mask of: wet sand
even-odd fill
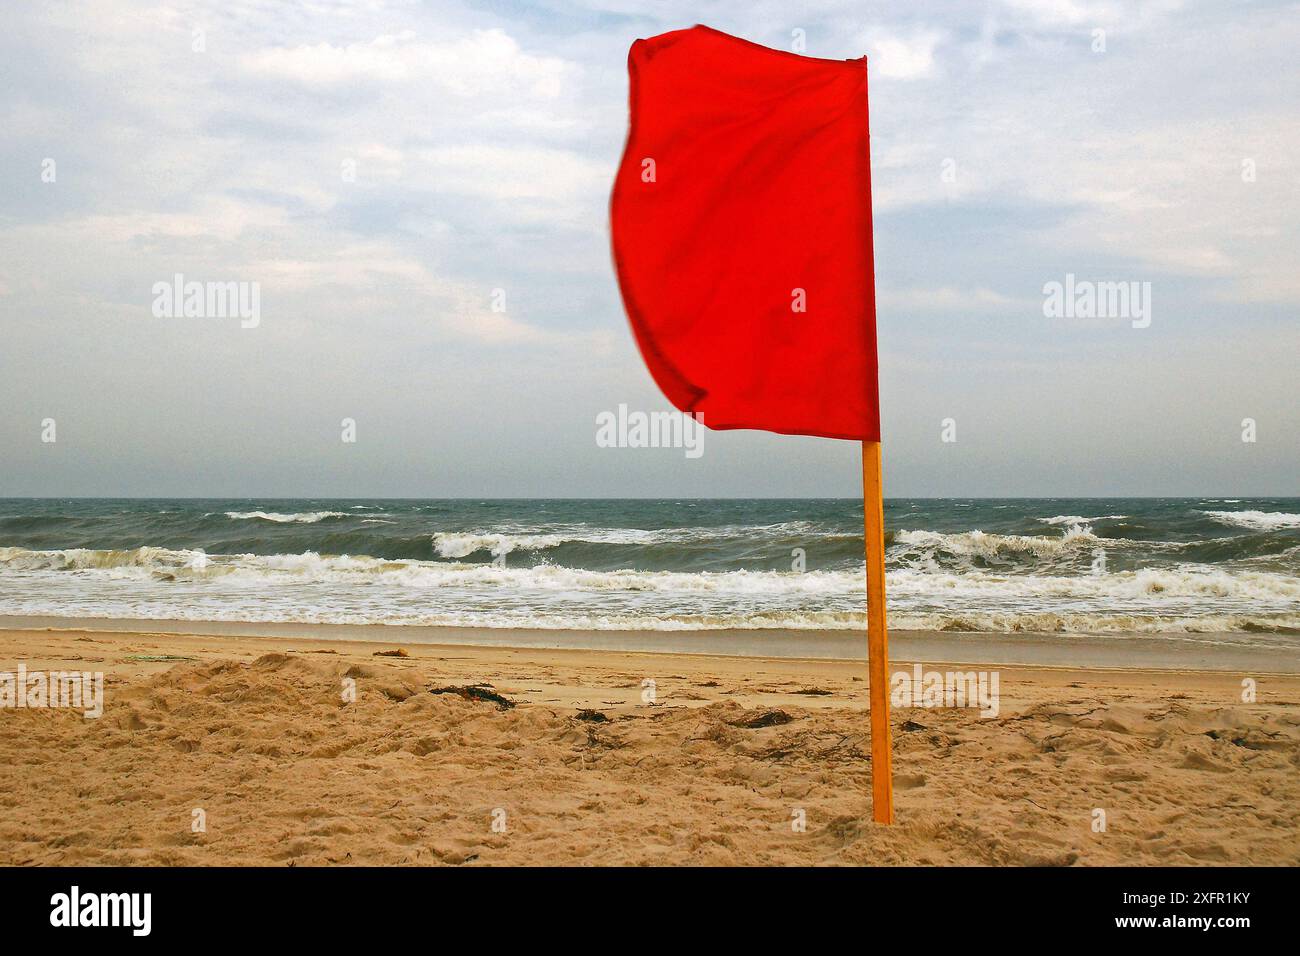
[[[409,645],[440,645],[582,650],[853,661],[866,659],[865,635],[859,631],[780,629],[633,631],[320,624],[287,622],[250,622],[22,617],[0,615],[0,629],[49,629],[84,628],[109,631],[305,639],[335,641],[402,642]],[[1199,633],[1148,634],[998,633],[890,629],[891,656],[908,661],[959,661],[969,663],[1062,667],[1176,669],[1300,674],[1300,636],[1285,634]]]

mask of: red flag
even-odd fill
[[[866,60],[825,60],[774,50],[701,26],[634,42],[629,53],[630,131],[610,203],[614,260],[627,312],[649,371],[672,404],[716,429],[740,428],[878,442],[879,438]]]

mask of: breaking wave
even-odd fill
[[[0,499],[0,614],[210,620],[672,630],[728,628],[846,629],[863,627],[864,582],[860,502],[834,500],[531,501],[262,499],[191,501]],[[888,607],[894,627],[954,630],[1092,632],[1290,632],[1300,625],[1300,499],[1164,499],[914,500],[886,502]]]
[[[1075,523],[1059,536],[1006,535],[986,533],[978,530],[951,534],[919,530],[901,530],[893,536],[893,544],[944,553],[956,557],[998,559],[1013,555],[1034,555],[1040,557],[1055,557],[1079,551],[1093,549],[1104,542],[1089,528]]]
[[[0,551],[0,570],[44,574],[42,589],[0,596],[0,613],[258,621],[285,620],[325,623],[419,624],[668,630],[696,628],[861,628],[864,569],[696,572],[580,569],[547,564],[526,567],[320,554],[210,555],[200,550],[152,549],[39,551],[3,547]],[[933,629],[1009,631],[1289,631],[1300,628],[1300,578],[1278,573],[1177,566],[1099,574],[1012,574],[983,571],[942,572],[897,566],[886,573],[893,626]],[[956,537],[975,554],[1044,547],[1040,541],[990,541],[986,534]],[[906,531],[900,538],[930,542],[929,536]]]
[[[346,512],[326,511],[287,514],[261,511],[251,511],[249,512],[225,512],[225,516],[233,520],[260,520],[278,523],[300,523],[313,524],[328,518],[336,518],[353,517]]]
[[[1300,514],[1248,510],[1246,511],[1203,511],[1203,513],[1226,525],[1265,531],[1300,528]]]
[[[433,549],[442,558],[464,558],[481,551],[496,556],[521,551],[541,551],[557,548],[567,544],[622,545],[695,544],[730,541],[743,537],[778,540],[782,538],[821,533],[809,522],[787,522],[762,526],[724,526],[708,528],[680,528],[649,530],[630,528],[596,528],[585,526],[561,527],[546,533],[531,533],[522,529],[508,529],[500,531],[476,530],[461,532],[439,532],[432,535]]]
[[[1038,521],[1050,525],[1086,525],[1096,521],[1111,520],[1122,520],[1129,516],[1121,514],[1104,515],[1089,517],[1074,515],[1060,515],[1035,519]]]

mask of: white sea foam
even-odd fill
[[[1094,548],[1103,541],[1093,534],[1091,530],[1080,525],[1072,525],[1060,536],[1001,535],[985,533],[979,530],[948,534],[923,530],[900,530],[894,537],[894,543],[949,553],[956,556],[994,558],[1015,553],[1030,553],[1041,556],[1057,556],[1074,550]]]
[[[442,560],[384,559],[358,554],[208,554],[195,550],[148,547],[115,550],[0,548],[0,613],[131,618],[503,627],[681,630],[723,628],[843,629],[863,626],[863,569],[857,548],[827,548],[825,543],[854,536],[845,530],[807,521],[759,526],[639,529],[556,523],[534,527],[513,523],[432,535],[433,550]],[[1044,516],[1042,535],[899,530],[888,552],[888,596],[893,627],[999,631],[1178,632],[1300,629],[1300,547],[1218,565],[1175,562],[1186,543],[1098,539],[1087,522],[1122,516]],[[649,546],[685,544],[691,557],[769,552],[779,559],[805,540],[835,565],[801,573],[785,570],[599,570],[562,566],[554,549],[569,542]],[[231,512],[233,518],[315,522],[338,512]],[[1298,516],[1266,512],[1209,512],[1214,518],[1276,522]],[[1089,573],[1090,556],[1099,546],[1118,555],[1109,573]],[[481,561],[484,556],[514,554],[501,568]],[[387,513],[353,513],[358,520],[376,521]],[[665,559],[654,547],[644,552],[647,563]]]
[[[133,567],[147,570],[173,565],[191,564],[202,551],[178,551],[149,547],[125,550],[72,549],[40,551],[9,547],[0,547],[0,569],[23,571],[61,571],[104,570]]]
[[[40,551],[0,547],[0,614],[556,628],[861,628],[864,594],[860,525],[832,511],[723,507],[703,513],[696,502],[668,502],[668,509],[573,508],[548,503],[523,513],[488,507],[319,501],[231,503],[206,515],[209,524],[131,524],[131,511],[109,510],[91,525],[65,524],[60,513],[49,527],[66,536],[60,543],[165,541],[174,547]],[[1277,631],[1300,627],[1299,516],[1281,513],[1282,502],[1247,500],[1247,511],[1146,510],[1124,503],[1160,541],[1102,537],[1126,516],[1100,513],[1105,504],[1079,500],[1027,507],[1064,513],[1036,517],[1022,505],[992,504],[1030,521],[1011,534],[983,503],[978,514],[914,504],[892,523],[887,554],[890,621],[894,627],[961,630],[1118,632]],[[40,520],[4,521],[5,546],[53,540]],[[188,547],[228,552],[232,530],[250,551],[280,554],[205,553]],[[1201,537],[1183,533],[1188,517],[1200,519]],[[802,548],[811,571],[790,570]],[[141,527],[158,529],[159,538],[139,539]],[[275,547],[276,531],[294,544]]]
[[[0,598],[0,614],[117,619],[213,621],[491,628],[522,628],[542,630],[631,630],[654,631],[730,630],[863,630],[867,624],[864,612],[803,610],[652,614],[617,612],[604,613],[563,611],[543,613],[530,609],[434,610],[312,607],[297,603],[281,607],[264,604],[197,606],[191,603],[140,603],[122,605],[82,600],[16,602]],[[890,629],[982,632],[1112,634],[1146,633],[1166,635],[1232,633],[1270,631],[1300,634],[1300,614],[1269,616],[1241,613],[1188,615],[1147,613],[1111,613],[1020,611],[919,612],[890,609]],[[1253,635],[1241,638],[1253,643]]]
[[[520,551],[538,551],[552,549],[565,544],[594,544],[637,545],[685,543],[750,536],[759,536],[775,538],[822,534],[810,522],[788,522],[763,526],[724,526],[697,528],[643,529],[623,528],[594,528],[583,525],[555,526],[550,530],[540,533],[512,527],[504,527],[498,530],[475,530],[455,532],[438,532],[432,535],[432,543],[437,555],[446,558],[464,558],[478,552],[500,555]]]
[[[700,594],[857,598],[863,588],[863,567],[811,571],[741,570],[706,572],[578,569],[548,564],[525,567],[498,567],[493,564],[381,559],[367,556],[315,554],[229,555],[146,547],[128,550],[86,550],[33,551],[19,548],[0,548],[0,572],[68,572],[121,579],[204,581],[218,579],[251,585],[344,584],[366,581],[412,589],[473,588],[489,593],[512,590],[579,592],[659,592],[683,595]],[[1099,574],[1016,574],[969,570],[949,572],[902,567],[887,570],[891,597],[923,598],[952,607],[974,605],[993,599],[1016,602],[1075,600],[1096,601],[1184,598],[1216,598],[1300,603],[1300,577],[1269,571],[1213,569],[1202,565],[1181,565]],[[971,547],[1001,549],[1005,542],[989,544],[977,537]]]
[[[562,535],[511,535],[482,532],[461,533],[435,533],[432,537],[433,548],[440,557],[455,559],[464,558],[480,550],[496,555],[508,554],[516,550],[535,551],[557,547],[570,539]]]
[[[1040,517],[1035,520],[1050,525],[1083,525],[1102,520],[1117,520],[1127,518],[1127,515],[1117,514],[1115,515],[1103,515],[1090,517],[1074,515],[1060,515],[1049,517]]]
[[[1223,524],[1251,529],[1268,531],[1300,528],[1300,514],[1277,512],[1264,512],[1256,510],[1244,511],[1205,511],[1201,513],[1208,515]]]
[[[328,511],[323,511],[300,513],[280,513],[259,511],[249,512],[225,512],[226,517],[235,520],[253,520],[257,519],[279,523],[316,523],[326,518],[335,517],[350,517],[346,512]]]

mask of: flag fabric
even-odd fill
[[[611,232],[614,260],[625,306],[641,352],[655,381],[673,405],[715,429],[750,428],[786,433],[878,442],[879,430],[866,61],[818,59],[763,47],[701,25],[634,42],[629,53],[630,130],[611,198]]]

